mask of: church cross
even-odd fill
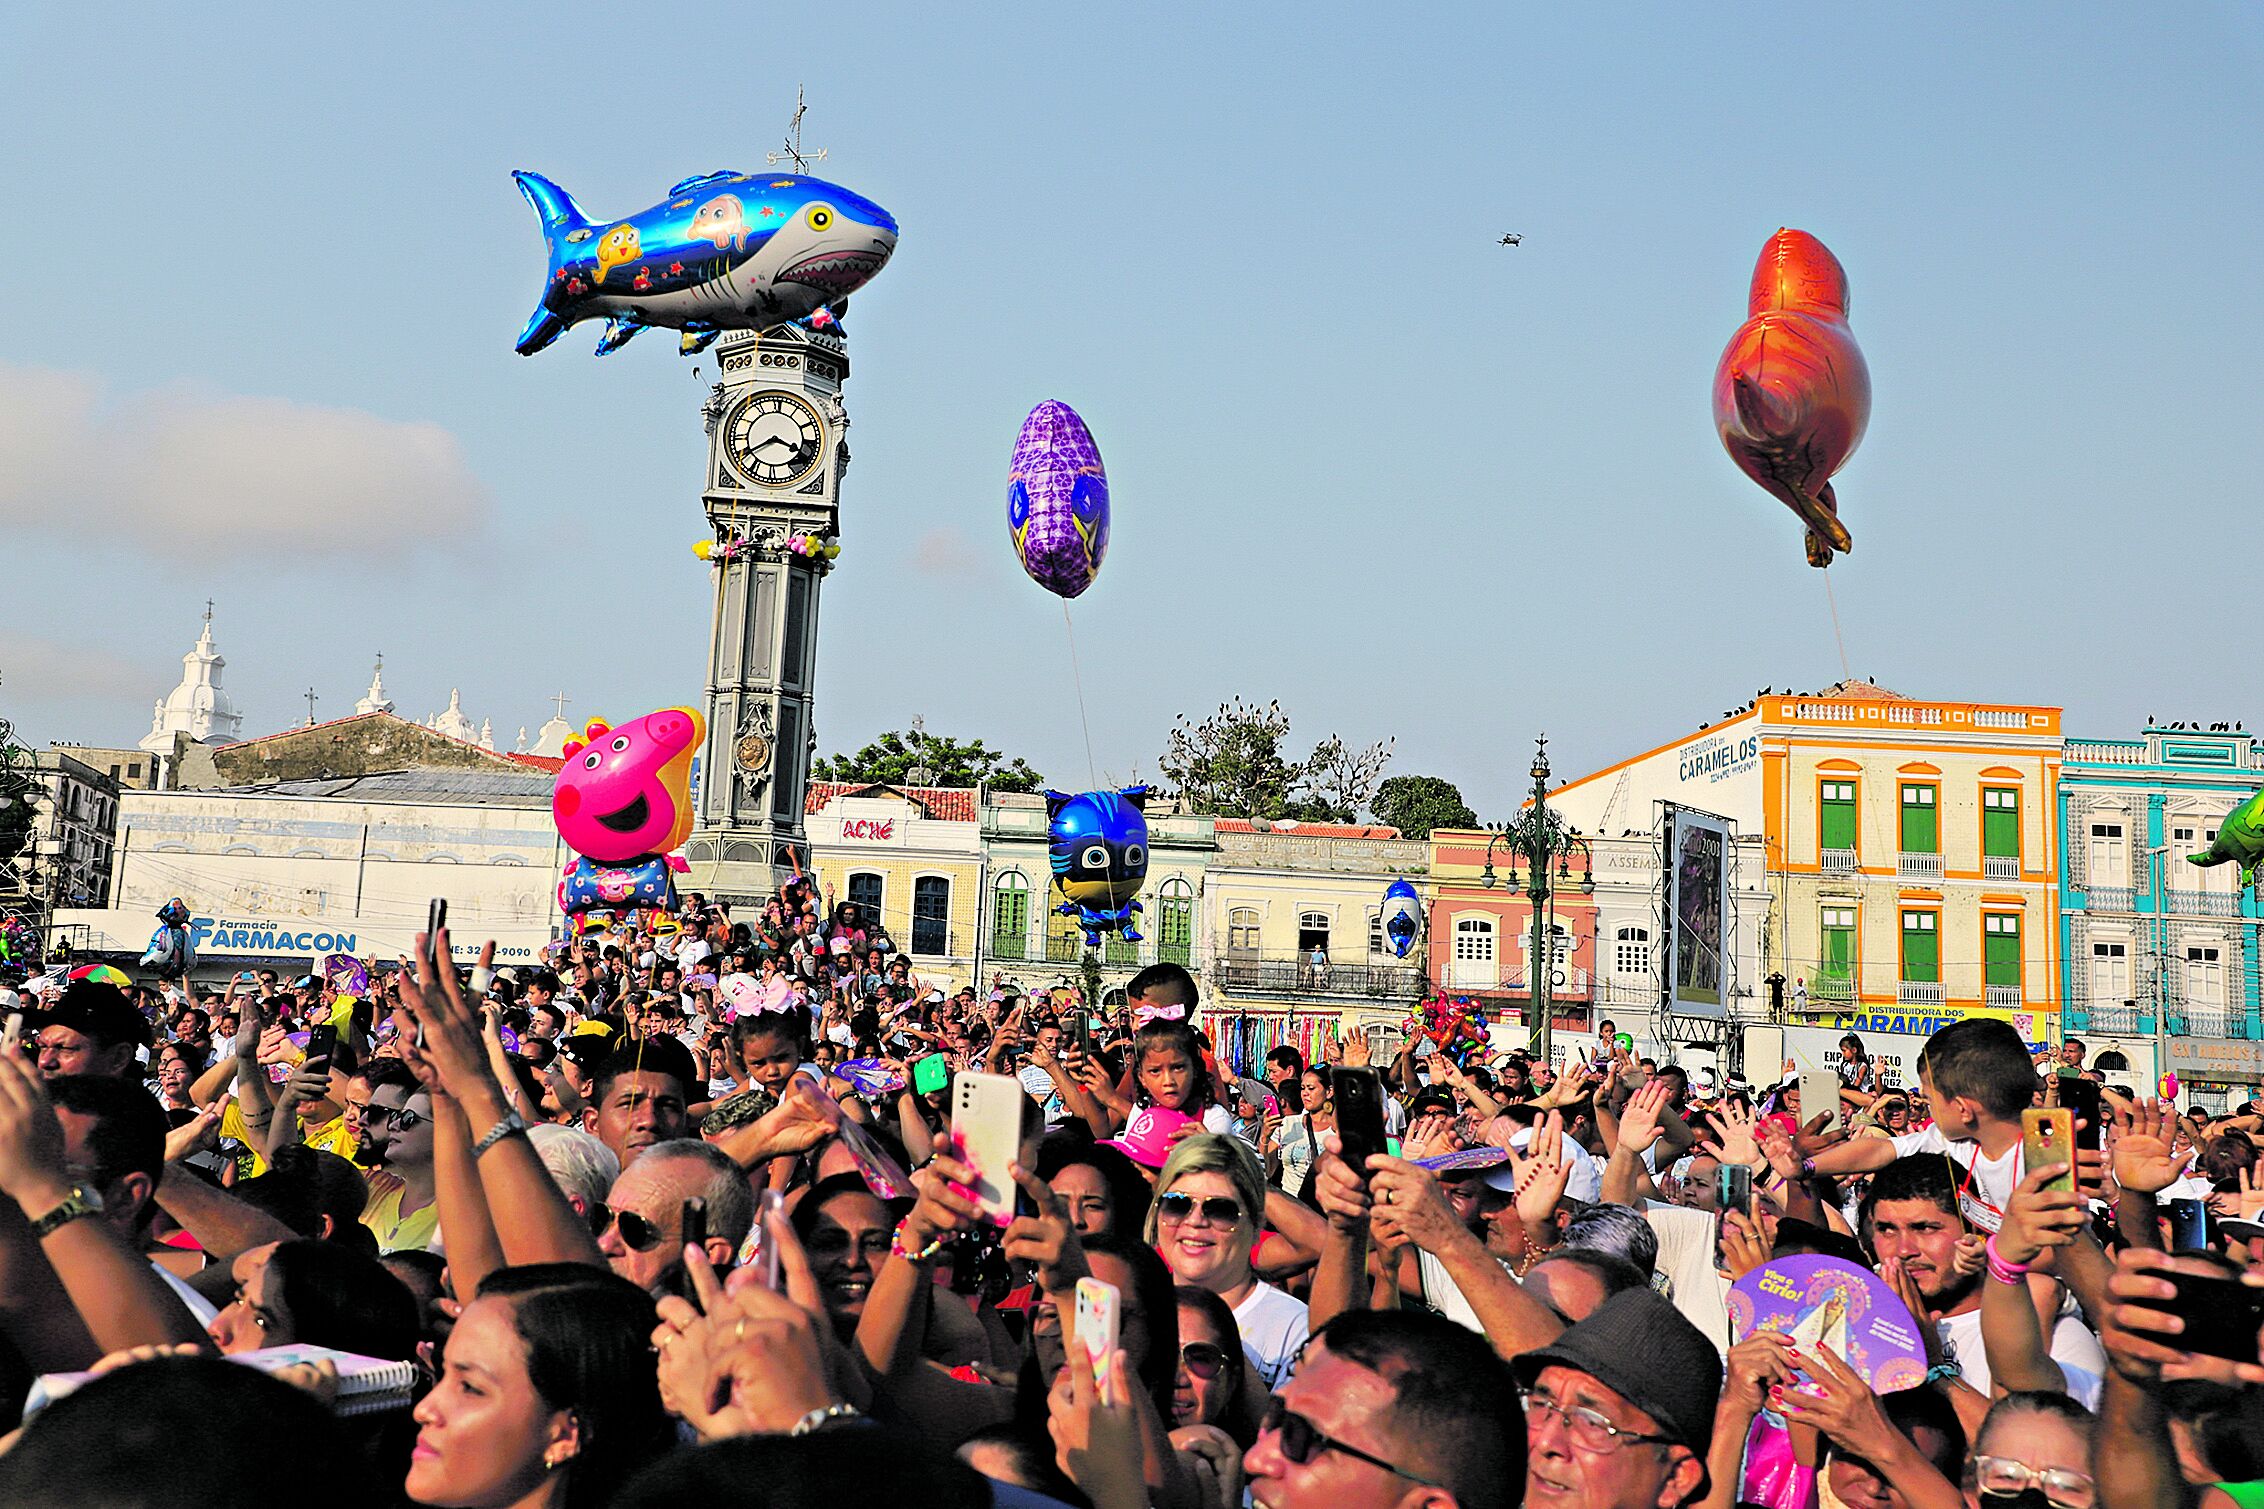
[[[310,687],[303,695],[308,705],[307,726],[312,727],[315,723],[315,706],[318,699],[316,692]]]

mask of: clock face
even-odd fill
[[[765,486],[780,487],[798,483],[816,467],[823,453],[825,430],[818,412],[804,400],[786,392],[768,391],[755,394],[735,409],[726,426],[725,445],[732,467],[748,480]]]

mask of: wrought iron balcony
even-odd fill
[[[1855,994],[1855,983],[1853,977],[1847,974],[1820,974],[1806,982],[1810,1001],[1839,1004],[1853,1001]]]
[[[1423,968],[1407,962],[1359,963],[1315,962],[1311,955],[1230,951],[1211,960],[1208,973],[1213,984],[1232,993],[1401,1002],[1419,1000],[1428,991],[1428,982]]]
[[[1943,873],[1943,857],[1937,852],[1901,851],[1898,860],[1898,876],[1903,879],[1939,881]]]
[[[2174,888],[2167,891],[2170,912],[2215,917],[2236,917],[2240,915],[2240,898],[2234,893]]]
[[[2088,889],[2086,896],[2088,911],[2130,911],[2134,909],[2135,891],[2128,886],[2096,886]]]
[[[993,928],[986,939],[986,961],[1041,963],[1070,967],[1080,965],[1086,949],[1082,934]],[[1138,968],[1159,962],[1170,962],[1192,968],[1192,946],[1184,942],[1166,943],[1152,937],[1133,942],[1112,934],[1104,936],[1098,950],[1104,968]]]
[[[2021,877],[2021,862],[2018,856],[1984,855],[1982,862],[1984,880],[1994,881],[2017,882]]]
[[[1943,983],[1936,981],[1905,981],[1898,982],[1898,1003],[1907,1006],[1941,1006],[1945,1000],[1945,989]]]

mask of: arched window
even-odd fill
[[[878,923],[883,919],[882,906],[884,894],[883,876],[877,872],[860,871],[850,873],[847,879],[847,901],[858,907],[862,917],[870,923]]]
[[[1171,877],[1159,888],[1157,906],[1157,956],[1160,961],[1177,963],[1183,967],[1191,966],[1194,897],[1191,885],[1182,877]]]
[[[949,919],[951,882],[946,876],[923,875],[914,878],[913,892],[911,952],[917,955],[950,956]]]
[[[990,946],[991,953],[1002,959],[1019,960],[1025,957],[1028,949],[1031,891],[1029,880],[1018,871],[1010,870],[999,875],[994,884],[992,927]]]
[[[1652,970],[1648,930],[1640,926],[1621,926],[1615,932],[1614,972],[1623,977],[1643,977],[1651,974]]]

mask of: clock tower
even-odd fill
[[[702,501],[715,538],[710,553],[715,592],[705,694],[708,735],[682,888],[737,902],[764,901],[795,865],[812,874],[803,827],[806,783],[816,740],[813,724],[815,654],[820,596],[838,526],[838,486],[850,460],[840,393],[849,365],[841,335],[789,325],[761,333],[733,332],[714,348],[722,374],[702,409],[709,441]]]

